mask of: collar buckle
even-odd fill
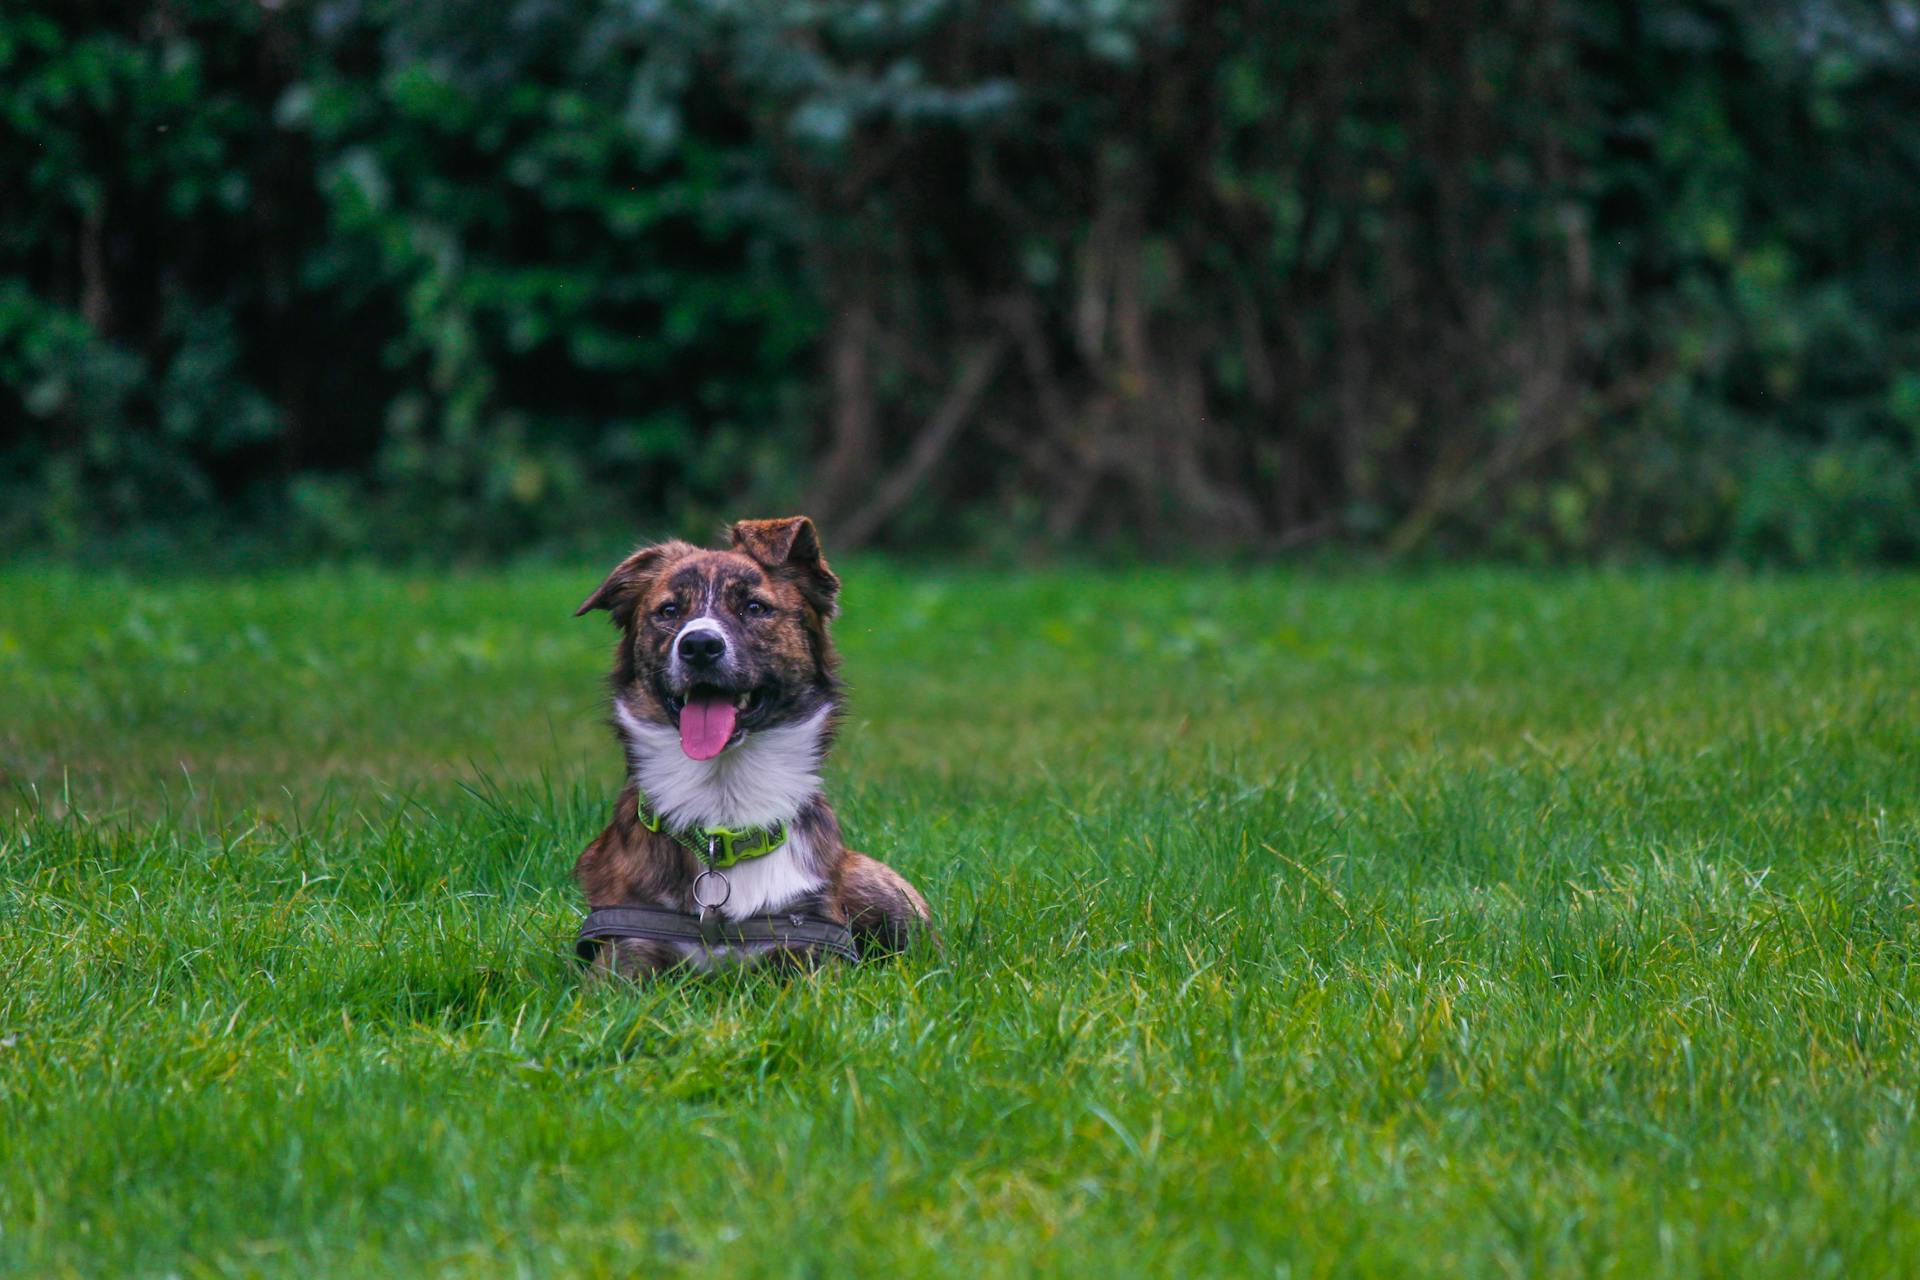
[[[643,794],[636,794],[635,805],[638,822],[649,831],[665,834],[701,858],[710,870],[723,870],[739,862],[764,856],[784,846],[790,836],[787,822],[777,822],[764,827],[732,828],[719,826],[672,829]]]

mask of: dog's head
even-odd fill
[[[634,719],[676,729],[683,753],[696,760],[713,759],[751,733],[808,720],[835,703],[838,689],[827,621],[834,615],[839,583],[824,559],[813,522],[805,516],[734,523],[729,550],[709,550],[674,540],[641,548],[619,564],[575,613],[606,609],[622,633],[612,676],[617,709]]]

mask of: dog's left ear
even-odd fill
[[[817,531],[812,520],[804,515],[777,519],[739,521],[730,526],[731,548],[745,553],[765,568],[794,582],[807,600],[825,619],[834,616],[840,583],[825,561]]]
[[[626,626],[631,617],[633,606],[663,565],[680,554],[693,549],[687,544],[675,541],[643,547],[635,551],[613,569],[599,587],[582,602],[573,616],[578,617],[597,609],[607,609],[617,625]]]

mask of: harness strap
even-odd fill
[[[849,927],[808,911],[769,914],[730,922],[710,912],[705,920],[693,914],[662,907],[640,906],[591,908],[580,928],[575,952],[584,963],[593,961],[599,942],[623,938],[700,943],[710,949],[725,946],[743,949],[819,949],[854,964],[860,959]]]

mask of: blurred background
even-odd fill
[[[1278,4],[1069,0],[758,4],[731,0],[11,0],[0,13],[0,536],[14,553],[485,557],[585,551],[743,515],[806,510],[824,522],[830,548],[1001,555],[1090,548],[1148,555],[1319,550],[1540,560],[1705,558],[1779,564],[1911,561],[1920,550],[1920,5],[1842,0],[1404,0]]]

